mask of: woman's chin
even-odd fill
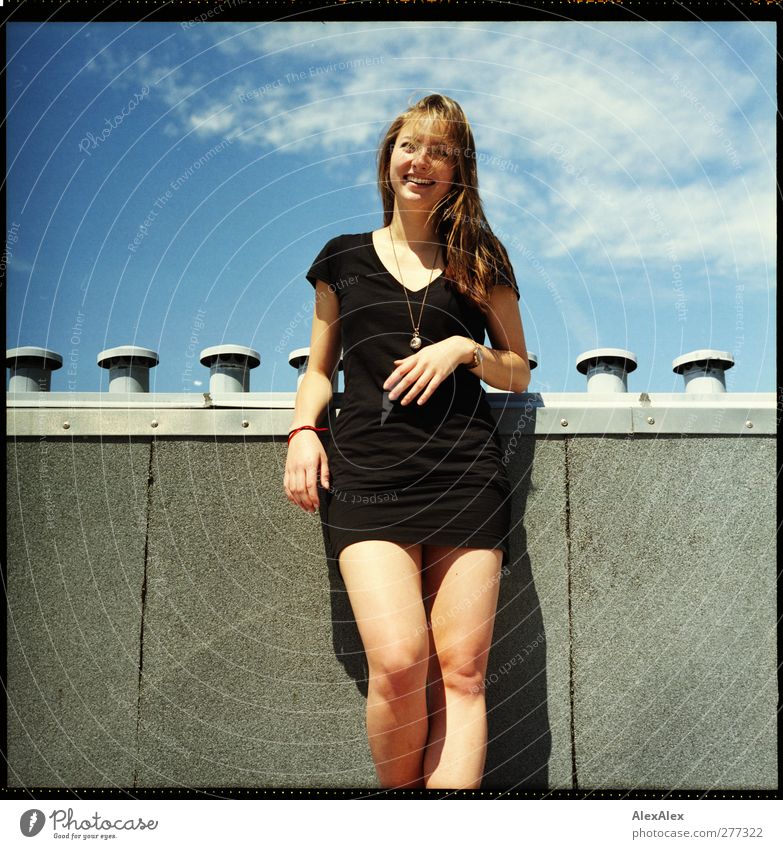
[[[441,197],[427,192],[420,192],[413,189],[403,188],[394,193],[398,201],[404,201],[407,206],[420,206],[424,209],[431,209]]]

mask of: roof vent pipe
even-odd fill
[[[99,353],[97,357],[98,366],[109,370],[109,393],[145,393],[149,391],[149,370],[157,365],[159,361],[158,355],[155,351],[141,347],[128,345],[107,349]]]
[[[288,360],[290,365],[297,369],[297,391],[306,372],[309,358],[310,346],[292,350],[289,354]],[[339,373],[343,368],[343,354],[342,350],[337,367],[332,378],[332,389],[333,393],[338,393],[338,385]]]
[[[52,350],[34,346],[26,346],[6,350],[6,365],[11,371],[8,392],[50,392],[51,372],[62,367],[63,359],[61,355]]]
[[[627,350],[616,348],[599,348],[584,352],[577,357],[576,367],[579,372],[587,376],[587,392],[627,392],[627,375],[637,369],[637,360],[635,354]]]
[[[672,361],[672,368],[675,373],[682,375],[685,383],[684,389],[686,393],[726,393],[725,372],[734,366],[734,359],[731,353],[710,349],[699,349],[680,356]]]
[[[210,369],[209,394],[239,392],[249,392],[250,381],[249,376],[250,370],[260,365],[261,359],[258,352],[248,347],[230,344],[224,344],[203,349],[200,355],[200,363]]]

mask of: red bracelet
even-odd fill
[[[290,443],[292,436],[302,430],[324,431],[328,431],[328,428],[325,427],[321,428],[310,426],[305,425],[295,429],[289,432],[288,437],[288,443]]]

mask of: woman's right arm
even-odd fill
[[[297,391],[294,416],[290,430],[305,425],[317,426],[333,396],[331,376],[338,365],[341,348],[341,330],[338,295],[326,282],[318,279],[316,283],[314,312],[307,368]],[[289,443],[284,478],[284,489],[289,500],[309,512],[315,512],[318,508],[317,484],[319,472],[322,486],[329,488],[329,473],[327,457],[320,439],[314,431],[304,430],[294,435]]]

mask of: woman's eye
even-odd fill
[[[440,147],[431,151],[431,155],[442,160],[449,159],[451,155],[451,150],[447,147]],[[419,149],[413,142],[406,142],[401,144],[401,149],[408,153],[414,153]]]

